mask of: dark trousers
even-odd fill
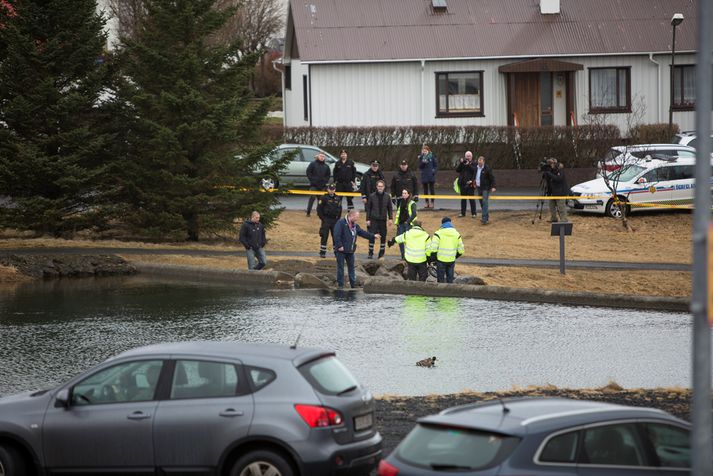
[[[383,256],[385,252],[387,237],[387,221],[385,220],[370,219],[370,224],[368,227],[368,231],[372,233],[381,235],[380,242],[379,253],[379,257]],[[370,238],[369,243],[369,255],[372,256],[374,250],[375,240]]]
[[[475,199],[461,199],[461,216],[466,214],[467,205],[466,201],[470,203],[471,215],[475,216],[477,212],[476,207],[476,203]],[[475,196],[475,189],[469,185],[465,185],[461,187],[461,196]]]
[[[454,279],[454,273],[455,261],[447,263],[439,261],[436,262],[437,272],[437,281],[440,283],[453,283]]]
[[[338,251],[335,251],[337,266],[337,273],[336,273],[338,288],[344,288],[344,265],[346,261],[348,269],[348,276],[351,288],[356,288],[355,261],[354,253],[346,253]]]
[[[397,224],[397,236],[402,234],[409,230],[411,227],[409,223],[405,222],[403,223]],[[405,246],[403,243],[399,243],[401,257],[402,261],[405,257],[404,252],[405,254]]]
[[[353,193],[354,191],[351,182],[336,182],[336,192],[348,192]],[[346,198],[348,211],[354,209],[353,202],[353,197],[347,196]]]
[[[332,243],[334,243],[334,226],[339,218],[323,218],[319,231],[320,239],[320,255],[325,255],[327,250],[327,242],[331,232],[332,238]]]
[[[424,182],[423,184],[422,182],[423,190],[423,194],[426,195],[435,195],[435,183],[433,182]],[[428,204],[430,200],[430,203],[433,204],[435,199],[426,199],[426,204]]]
[[[415,264],[413,263],[407,262],[407,279],[412,281],[416,281],[416,280],[425,282],[428,276],[428,271],[427,262],[419,263]]]
[[[311,213],[313,205],[315,201],[318,197],[318,195],[311,195],[310,194],[307,208],[307,212],[308,216]],[[321,187],[321,188],[310,186],[309,189],[311,191],[326,191],[326,187]]]

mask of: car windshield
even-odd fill
[[[302,375],[319,391],[325,394],[338,395],[356,388],[359,385],[357,381],[346,367],[334,356],[329,356],[309,362],[299,368]]]
[[[397,449],[397,458],[409,464],[439,470],[479,470],[497,465],[510,455],[519,442],[519,438],[485,431],[474,430],[429,424],[419,424],[410,432]]]
[[[646,168],[641,166],[633,165],[629,165],[619,169],[618,173],[614,173],[614,178],[620,182],[628,182],[632,180],[646,170]]]

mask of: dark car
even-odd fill
[[[353,474],[367,474],[375,467],[381,455],[381,437],[374,427],[374,399],[331,352],[307,348],[227,342],[191,342],[154,345],[128,351],[103,363],[55,389],[0,398],[0,476],[18,476],[41,473],[84,474],[192,474],[244,476],[270,475],[275,476]]]
[[[551,398],[494,401],[451,408],[438,414],[419,419],[416,426],[387,458],[379,464],[378,476],[418,476],[447,474],[509,476],[519,475],[578,476],[618,475],[631,476],[667,476],[690,474],[689,424],[660,410],[594,402]]]

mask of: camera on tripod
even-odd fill
[[[559,167],[559,168],[563,168],[563,166],[560,162],[559,164],[557,159],[553,157],[543,159],[538,166],[538,171],[542,173],[547,171],[551,171],[551,169]]]

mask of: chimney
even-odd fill
[[[560,0],[540,0],[540,11],[542,15],[549,14],[560,14]]]

